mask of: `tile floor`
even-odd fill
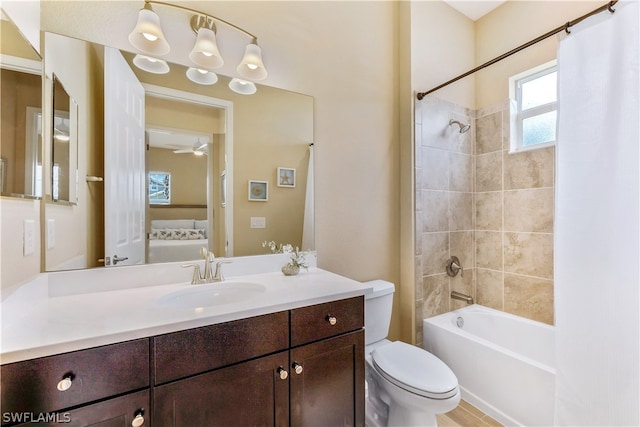
[[[437,422],[439,427],[504,427],[500,423],[482,412],[468,403],[462,400],[456,409],[445,414],[437,415]]]

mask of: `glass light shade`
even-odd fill
[[[187,71],[186,75],[192,82],[203,85],[210,85],[215,84],[218,80],[218,76],[214,73],[210,71],[190,67]]]
[[[160,56],[169,53],[170,47],[162,31],[158,15],[152,10],[144,8],[139,11],[137,23],[134,29],[129,35],[128,39],[132,46],[141,51],[150,55]]]
[[[140,69],[151,73],[158,74],[167,74],[170,70],[169,66],[166,61],[142,55],[137,54],[133,59],[133,63]]]
[[[216,37],[214,31],[206,27],[198,28],[196,42],[192,50],[189,55],[190,60],[201,68],[208,69],[213,69],[221,67],[224,63],[217,46]]]
[[[268,74],[262,60],[261,48],[256,43],[249,43],[245,49],[245,54],[241,62],[237,67],[237,71],[241,77],[251,80],[261,80],[267,77]]]
[[[246,95],[250,95],[256,93],[257,89],[254,83],[237,78],[233,78],[229,84],[229,88],[236,93]]]

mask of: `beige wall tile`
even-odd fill
[[[449,192],[449,230],[453,231],[466,230],[473,230],[473,193],[469,193]]]
[[[476,223],[475,228],[478,230],[494,230],[498,231],[502,230],[503,224],[503,192],[485,192],[483,193],[475,193],[475,219]]]
[[[554,181],[554,147],[546,147],[548,148],[536,149],[519,153],[515,153],[511,154],[505,151],[504,158],[504,186],[505,190],[528,188],[553,187]]]
[[[433,147],[443,149],[449,149],[449,137],[448,130],[449,114],[447,110],[439,106],[432,107],[423,105],[422,124],[422,140],[423,146]]]
[[[537,188],[535,189],[528,189],[508,191],[504,191],[504,227],[506,231],[533,232],[553,232],[554,200],[554,192],[553,188]]]
[[[423,189],[442,190],[449,190],[449,152],[444,150],[428,147],[423,147],[422,179]]]
[[[503,156],[502,151],[487,154],[477,155],[475,160],[476,166],[476,180],[475,191],[479,192],[494,191],[502,191],[502,164]]]
[[[477,230],[475,234],[476,236],[476,267],[495,270],[503,270],[503,256],[502,241],[503,237],[501,232],[485,231]]]
[[[422,196],[422,231],[426,232],[449,231],[449,199],[449,192],[445,191],[440,191],[424,190],[421,192]]]
[[[504,272],[520,274],[542,278],[553,279],[553,235],[549,233],[525,233],[505,232],[504,260]]]
[[[443,273],[445,270],[446,261],[449,256],[449,233],[445,232],[439,232],[435,233],[424,233],[422,239],[423,243],[422,250],[422,264],[423,274],[426,276]]]
[[[497,112],[476,119],[476,154],[483,154],[502,150],[503,143],[502,136],[502,112]]]
[[[553,281],[531,277],[509,274],[505,274],[504,281],[504,287],[505,311],[517,315],[549,324],[553,324],[554,320],[554,313],[553,302],[554,298]]]
[[[423,324],[422,322],[423,318],[421,315],[423,312],[423,301],[421,300],[416,301],[415,312],[416,313],[414,321],[415,323],[415,331],[416,345],[421,347],[423,342]],[[422,288],[422,286],[418,286],[416,287]]]
[[[483,305],[499,310],[503,310],[503,288],[504,290],[503,279],[504,273],[501,271],[488,270],[482,269],[476,269],[475,273],[476,285],[475,294],[477,303]]]
[[[470,192],[474,192],[474,165],[473,156],[467,154],[455,153],[451,152],[449,155],[449,190],[453,191]]]
[[[449,285],[449,277],[445,274],[424,277],[423,282],[423,318],[431,317],[440,314],[444,313],[449,311],[450,304],[449,303],[450,296]]]
[[[450,232],[450,255],[458,257],[465,271],[468,269],[471,270],[475,265],[475,252],[474,248],[475,246],[474,231],[462,231],[458,232]]]

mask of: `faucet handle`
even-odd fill
[[[233,262],[230,260],[221,260],[216,262],[215,266],[214,281],[223,281],[224,277],[222,273],[222,264],[227,264]]]
[[[460,261],[459,261],[458,257],[454,256],[451,256],[447,261],[446,266],[446,270],[447,274],[451,277],[455,277],[460,271],[461,275],[462,276],[464,275],[463,270],[464,271]]]
[[[199,263],[198,265],[194,263],[192,264],[184,264],[180,266],[183,268],[194,267],[193,274],[191,281],[191,284],[201,284],[205,282],[205,279],[201,276]]]

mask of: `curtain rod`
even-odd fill
[[[475,68],[450,80],[431,89],[425,92],[420,92],[416,95],[418,100],[422,100],[425,96],[461,79],[502,60],[531,46],[545,39],[562,31],[570,33],[569,28],[578,23],[591,16],[607,10],[612,14],[616,11],[612,8],[619,0],[613,0],[608,3],[580,17],[570,21],[534,39]]]

